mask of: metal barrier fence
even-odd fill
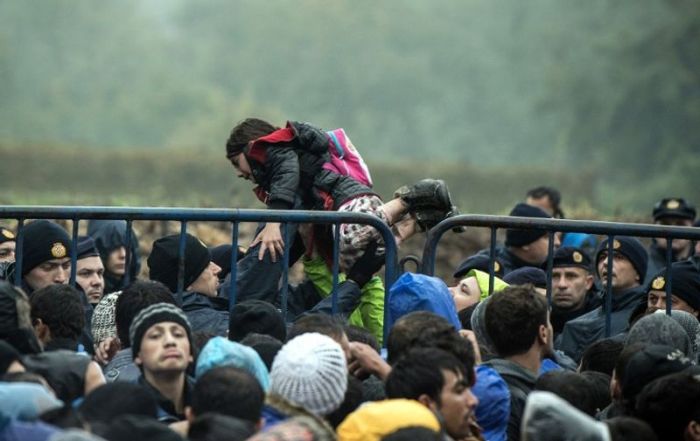
[[[478,215],[461,215],[444,220],[430,231],[424,247],[421,272],[433,276],[438,243],[445,232],[457,226],[490,228],[489,294],[493,292],[494,280],[494,263],[496,251],[496,237],[498,229],[509,228],[528,230],[533,229],[546,231],[549,239],[549,245],[546,270],[547,278],[547,296],[551,306],[551,293],[554,246],[554,233],[559,232],[577,232],[608,236],[608,255],[613,256],[614,236],[628,236],[662,238],[668,239],[666,250],[666,266],[668,272],[672,262],[672,239],[681,239],[700,240],[700,228],[690,227],[676,227],[657,225],[608,222],[517,217]],[[605,301],[606,322],[605,335],[609,337],[611,324],[612,286],[612,278],[607,278]],[[672,288],[671,278],[667,271],[665,288],[666,294],[666,313],[670,314],[672,302],[671,292]],[[607,273],[612,274],[613,259],[607,259]]]
[[[23,227],[26,219],[63,219],[72,221],[72,242],[70,283],[74,285],[76,274],[77,246],[80,221],[97,219],[110,220],[125,220],[127,230],[125,247],[127,251],[126,268],[129,268],[129,255],[132,226],[133,221],[155,220],[180,222],[180,232],[177,300],[182,301],[184,272],[185,240],[188,222],[230,222],[232,226],[231,238],[232,248],[229,301],[229,306],[233,307],[237,297],[237,269],[239,224],[243,222],[278,222],[282,224],[282,230],[285,246],[281,264],[283,269],[282,274],[281,308],[283,315],[287,315],[289,253],[291,246],[289,238],[291,225],[301,223],[332,224],[337,226],[342,223],[371,225],[379,231],[386,245],[385,264],[385,300],[388,299],[389,288],[397,278],[397,249],[391,229],[376,216],[360,213],[286,210],[154,208],[79,207],[57,206],[1,206],[0,211],[0,219],[17,219],[16,255],[15,274],[22,274],[23,238]],[[339,284],[339,228],[335,228],[332,275],[333,279],[332,300],[332,313],[337,312],[337,288]],[[22,277],[15,277],[15,284],[19,286],[22,282]],[[386,324],[388,308],[384,308]]]
[[[86,207],[51,206],[0,206],[0,219],[13,219],[18,221],[15,274],[21,274],[23,247],[23,226],[26,219],[63,219],[72,221],[71,283],[75,282],[76,273],[77,241],[80,221],[96,219],[126,220],[127,230],[125,247],[128,251],[133,221],[155,220],[180,222],[180,238],[178,284],[178,296],[181,301],[184,273],[185,237],[188,222],[230,222],[232,226],[231,238],[232,250],[231,280],[236,281],[237,246],[240,222],[280,222],[283,226],[283,237],[285,244],[289,244],[290,225],[301,223],[333,224],[350,223],[371,225],[379,231],[386,245],[385,266],[385,305],[388,304],[389,289],[398,276],[397,249],[390,228],[377,217],[359,213],[285,210],[227,209],[145,208]],[[607,222],[479,215],[460,215],[443,221],[429,232],[424,248],[422,260],[414,260],[424,274],[433,276],[438,243],[445,232],[459,226],[490,228],[490,259],[489,292],[493,292],[497,230],[508,228],[544,230],[550,236],[546,270],[548,300],[551,305],[551,294],[554,234],[558,232],[577,232],[608,236],[608,255],[613,255],[613,239],[617,236],[655,237],[668,239],[666,258],[668,268],[672,261],[672,239],[700,240],[700,228]],[[333,253],[333,289],[332,312],[337,311],[337,287],[339,283],[339,229],[335,228]],[[612,294],[612,283],[608,278],[605,299],[606,323],[606,335],[609,335]],[[282,312],[286,316],[288,293],[288,270],[282,271]],[[666,310],[670,312],[672,299],[671,295],[672,285],[670,277],[666,277]],[[231,283],[229,295],[231,308],[235,303],[238,293],[236,283]],[[282,262],[282,268],[288,268],[290,246],[285,246]],[[612,259],[608,259],[608,273],[612,273]],[[384,315],[386,325],[388,310],[385,306]],[[21,278],[16,278],[15,283],[21,285]],[[127,251],[127,269],[130,256]]]

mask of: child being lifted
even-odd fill
[[[330,160],[329,145],[334,142],[332,135],[306,123],[288,122],[285,128],[279,128],[261,119],[247,118],[234,127],[226,144],[226,154],[240,177],[256,184],[254,191],[258,198],[271,209],[291,209],[295,206],[308,210],[330,210],[368,213],[378,217],[391,227],[398,245],[418,229],[426,231],[447,217],[456,214],[447,186],[443,180],[425,179],[412,185],[399,188],[390,202],[384,203],[371,187],[357,179],[326,166]],[[376,229],[368,225],[342,224],[340,228],[340,270],[347,271],[372,241],[381,241],[381,236]],[[268,222],[250,245],[260,243],[259,260],[269,251],[273,262],[282,254],[285,246],[279,224]]]

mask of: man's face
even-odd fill
[[[526,259],[527,262],[538,266],[542,264],[547,260],[549,243],[549,235],[546,234],[535,241],[523,247],[526,251],[528,255]],[[554,251],[560,246],[559,236],[555,234],[553,237],[554,243]]]
[[[593,283],[593,276],[583,268],[571,266],[572,267],[563,267],[553,268],[552,273],[552,286],[553,292],[552,301],[554,305],[560,308],[574,310],[582,307],[587,293]]]
[[[144,372],[153,373],[173,373],[184,372],[192,360],[190,349],[190,344],[185,328],[177,323],[168,321],[157,323],[150,327],[144,334],[139,352],[133,362],[143,367]]]
[[[527,196],[525,203],[539,208],[541,209],[551,216],[555,215],[554,214],[554,207],[552,201],[549,197],[545,195],[539,198],[534,198],[531,196]]]
[[[99,256],[92,256],[77,260],[76,265],[76,282],[81,286],[87,297],[89,302],[95,304],[101,299],[104,292],[104,268],[101,260]]]
[[[662,290],[652,290],[649,291],[648,298],[648,309],[653,311],[658,310],[666,310],[666,293]],[[687,312],[697,317],[699,316],[699,311],[694,309],[684,300],[672,294],[671,299],[671,310],[678,310]]]
[[[674,226],[680,226],[689,227],[693,225],[693,221],[689,219],[673,217],[666,217],[658,219],[655,224],[659,225]],[[673,239],[672,246],[672,250],[675,252],[683,251],[691,245],[691,241],[687,239]],[[663,238],[656,238],[656,243],[659,249],[663,250],[667,249],[667,240]]]
[[[625,256],[618,252],[614,252],[613,257],[613,263],[612,286],[615,291],[621,291],[640,285],[640,278],[630,261]],[[603,251],[600,255],[597,268],[603,287],[607,286],[607,270],[608,260],[607,251]]]
[[[471,306],[479,302],[481,294],[479,286],[476,277],[471,276],[463,279],[456,285],[448,288],[455,304],[456,309],[458,312]]]
[[[111,251],[108,257],[105,269],[110,273],[119,276],[125,275],[126,265],[126,251],[125,247],[121,246]]]
[[[448,370],[442,370],[443,380],[444,384],[440,394],[440,402],[437,406],[437,410],[443,417],[446,432],[454,439],[460,439],[468,436],[471,432],[470,425],[474,420],[474,411],[478,403],[478,399],[474,396],[466,379],[462,377],[460,373],[456,373]]]
[[[231,163],[237,171],[237,176],[247,180],[254,181],[251,168],[248,162],[246,157],[242,152],[230,158]]]
[[[16,242],[12,241],[7,241],[0,244],[0,262],[6,261],[11,262],[15,260],[15,252]]]
[[[211,297],[216,297],[219,284],[218,274],[221,272],[221,268],[212,261],[209,264],[193,283],[186,289],[189,291],[193,291]]]
[[[24,279],[31,289],[36,290],[54,284],[66,284],[69,280],[71,268],[71,262],[69,257],[53,259],[46,261],[29,271],[24,277]]]

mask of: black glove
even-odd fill
[[[373,241],[366,249],[364,253],[355,263],[349,271],[347,275],[347,279],[354,281],[358,286],[362,287],[372,278],[375,273],[379,271],[384,264],[385,260],[385,253],[383,248],[379,253],[378,249],[379,247],[377,241]]]

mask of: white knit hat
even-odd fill
[[[340,345],[329,337],[318,333],[305,333],[294,338],[285,344],[276,355],[272,366],[270,392],[276,394],[289,401],[300,406],[317,415],[324,416],[338,408],[343,401],[347,385],[347,366],[344,353]]]

